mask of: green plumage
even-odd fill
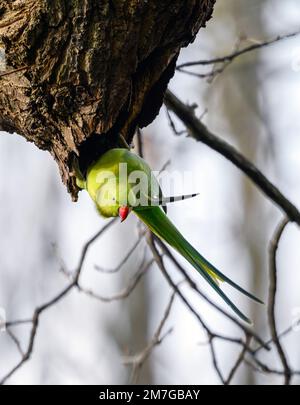
[[[141,158],[125,149],[112,149],[104,154],[98,161],[89,168],[86,181],[84,185],[91,197],[94,201],[100,214],[106,217],[114,217],[120,214],[119,209],[125,206],[130,208],[148,227],[154,234],[167,243],[179,253],[194,267],[233,310],[240,318],[249,323],[250,321],[233,303],[224,293],[219,286],[218,281],[224,281],[242,293],[256,301],[261,303],[261,301],[243,289],[218,270],[210,263],[185,239],[168,218],[160,207],[151,205],[161,191],[159,185],[156,179],[152,174],[151,170],[147,163]],[[138,186],[137,191],[137,183],[131,182],[131,177],[135,178],[139,172],[143,179]],[[123,170],[126,166],[126,172]],[[80,185],[83,184],[81,180]]]

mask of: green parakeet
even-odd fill
[[[85,188],[94,202],[100,214],[105,217],[115,217],[120,216],[121,220],[125,220],[129,213],[133,212],[154,234],[167,243],[178,252],[190,263],[233,310],[240,318],[249,323],[251,322],[234,304],[219,287],[219,281],[226,282],[239,291],[254,300],[261,303],[261,301],[238,285],[218,270],[209,262],[185,239],[168,218],[161,206],[165,206],[169,202],[176,201],[180,199],[193,197],[194,195],[166,198],[162,196],[161,190],[158,182],[147,163],[140,157],[126,149],[117,148],[109,150],[88,168],[87,175],[84,181],[78,179],[77,183],[81,188]]]

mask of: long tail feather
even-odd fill
[[[149,227],[151,231],[161,239],[165,241],[182,255],[204,278],[241,319],[248,323],[252,323],[235,305],[226,295],[221,289],[218,284],[218,280],[224,281],[226,282],[239,291],[257,302],[261,303],[263,302],[251,294],[238,285],[218,270],[205,259],[197,250],[192,247],[175,227],[161,209],[160,207],[151,207],[153,208],[138,210],[134,210],[135,214]]]

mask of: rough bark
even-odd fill
[[[42,149],[48,150],[58,163],[62,179],[75,200],[77,195],[73,166],[74,154],[78,159],[83,173],[89,164],[106,149],[118,144],[119,133],[130,143],[137,126],[142,127],[148,125],[156,116],[162,103],[164,91],[174,72],[175,63],[181,47],[186,46],[193,40],[200,27],[210,18],[215,0],[37,0],[0,0],[0,50],[5,56],[6,66],[0,72],[0,130],[18,133]]]

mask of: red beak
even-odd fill
[[[130,211],[129,207],[127,206],[123,206],[119,208],[119,217],[121,218],[121,222],[123,222],[127,217]]]

